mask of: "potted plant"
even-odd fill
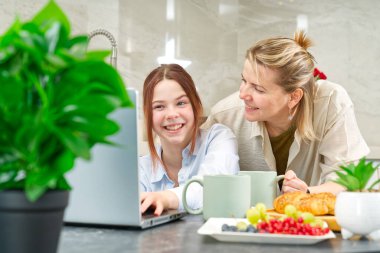
[[[64,176],[73,168],[76,158],[90,159],[91,148],[98,143],[112,144],[106,139],[120,130],[118,124],[107,116],[117,108],[131,106],[123,81],[115,69],[104,61],[109,51],[87,51],[88,36],[70,36],[70,24],[64,13],[54,1],[50,2],[30,20],[23,22],[17,19],[0,38],[0,237],[1,253],[16,252],[56,252],[63,219],[63,213],[68,201],[68,191],[70,187]]]
[[[337,177],[335,182],[345,187],[346,191],[339,193],[337,197],[335,208],[335,215],[338,223],[341,227],[341,231],[343,239],[347,239],[355,235],[363,235],[375,240],[380,240],[380,219],[377,217],[380,212],[380,192],[374,189],[375,186],[380,183],[380,179],[375,180],[373,183],[368,183],[374,174],[378,169],[379,166],[374,166],[373,162],[368,161],[363,157],[357,164],[353,163],[340,167],[341,171],[336,171]]]

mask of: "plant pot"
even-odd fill
[[[335,207],[335,215],[338,223],[341,227],[341,231],[343,239],[347,239],[355,235],[359,235],[366,236],[374,240],[380,240],[380,219],[378,218],[380,211],[380,192],[342,192],[338,194]]]
[[[27,200],[23,191],[11,190],[0,192],[0,232],[1,244],[0,242],[1,253],[56,253],[63,221],[64,210],[68,203],[69,191],[48,191],[36,202],[32,203]]]

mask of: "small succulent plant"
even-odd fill
[[[378,179],[374,182],[368,187],[367,186],[370,179],[379,167],[379,165],[375,166],[372,161],[367,161],[365,157],[362,157],[358,163],[351,163],[347,165],[340,166],[341,170],[337,170],[336,173],[338,177],[334,182],[343,186],[349,191],[357,191],[361,192],[366,191],[373,191],[374,186],[380,183],[380,179]]]

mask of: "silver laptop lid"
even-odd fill
[[[141,220],[139,195],[138,154],[138,93],[136,90],[128,89],[129,96],[135,105],[135,108],[126,108],[120,109],[112,114],[111,118],[115,119],[121,127],[120,131],[109,139],[114,142],[119,144],[118,146],[102,145],[95,146],[92,151],[92,161],[77,160],[73,171],[68,175],[68,179],[73,188],[70,195],[69,205],[65,212],[64,222],[107,225],[116,225],[141,226]]]

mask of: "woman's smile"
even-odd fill
[[[259,108],[254,106],[250,106],[246,104],[245,106],[247,110],[258,110]]]

